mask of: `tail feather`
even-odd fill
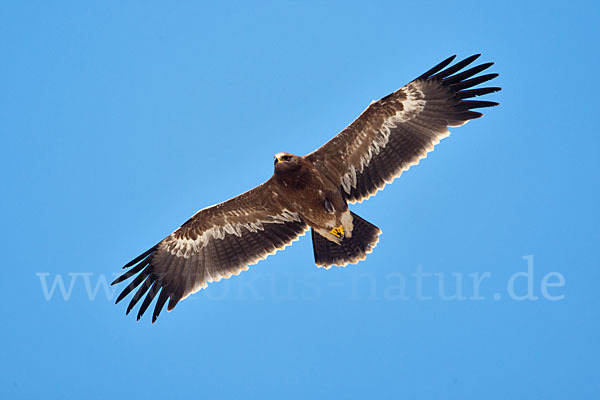
[[[340,266],[344,266],[350,263],[355,264],[359,261],[364,260],[367,254],[371,252],[378,242],[381,231],[379,228],[351,212],[353,219],[353,228],[351,237],[345,237],[340,244],[333,242],[317,233],[314,229],[311,229],[315,262],[319,266],[329,268],[333,265]]]

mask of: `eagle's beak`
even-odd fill
[[[284,160],[280,157],[275,157],[275,162],[274,162],[275,164],[287,162],[287,161]]]

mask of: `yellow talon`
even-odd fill
[[[340,238],[345,235],[344,234],[343,226],[341,224],[340,226],[331,230],[330,233],[334,235],[339,238]]]

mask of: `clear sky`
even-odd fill
[[[598,36],[599,7],[596,2],[336,2],[245,2],[222,4],[194,2],[81,2],[13,1],[0,5],[0,133],[2,280],[2,351],[0,399],[218,398],[585,399],[599,398],[599,230]],[[309,235],[237,277],[213,285],[162,314],[157,323],[124,316],[125,304],[114,305],[115,288],[104,288],[125,263],[164,237],[199,209],[234,196],[270,178],[273,154],[283,150],[302,155],[315,149],[351,122],[370,102],[398,88],[451,54],[464,57],[481,52],[483,62],[494,61],[501,92],[487,97],[502,104],[446,138],[429,157],[354,211],[384,230],[378,246],[365,262],[343,269],[322,270],[315,267]]]

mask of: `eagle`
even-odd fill
[[[369,198],[427,155],[441,139],[449,135],[448,127],[457,127],[483,115],[473,109],[497,106],[497,102],[472,99],[479,96],[499,91],[500,87],[477,87],[496,77],[496,73],[479,74],[494,64],[490,62],[468,68],[481,54],[477,54],[451,65],[456,56],[449,57],[398,90],[370,104],[356,120],[320,148],[304,156],[283,152],[274,155],[274,173],[268,181],[232,199],[200,210],[171,234],[124,266],[125,272],[114,281],[113,285],[133,278],[116,299],[117,304],[138,287],[126,310],[127,315],[139,301],[144,298],[137,314],[138,321],[158,295],[151,318],[154,323],[167,302],[170,312],[180,301],[206,287],[210,283],[239,274],[254,264],[290,244],[310,229],[316,266],[328,269],[332,266],[343,266],[364,260],[377,244],[382,230],[349,210],[349,205]]]

